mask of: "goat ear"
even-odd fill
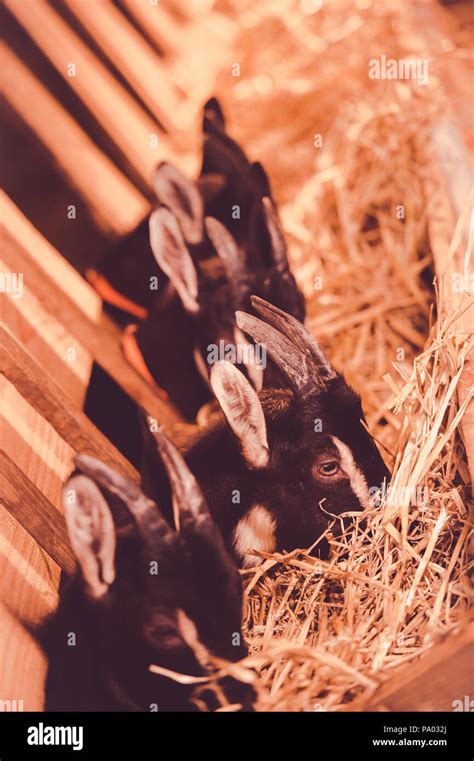
[[[71,545],[79,563],[80,569],[90,595],[96,598],[103,596],[115,579],[115,565],[114,561],[116,540],[114,522],[109,508],[101,492],[91,479],[83,475],[75,475],[69,479],[63,491],[63,502],[67,527]]]
[[[196,185],[190,180],[176,167],[171,164],[164,162],[156,169],[153,179],[153,185],[155,193],[159,202],[171,210],[179,222],[186,241],[191,244],[197,244],[201,242],[203,235],[203,220],[204,210],[202,197]]]
[[[203,111],[203,116],[204,128],[205,130],[206,120],[208,120],[222,129],[225,129],[225,120],[223,111],[221,106],[219,102],[216,97],[212,97],[205,103]]]
[[[251,165],[251,172],[253,180],[253,185],[256,192],[262,197],[266,196],[271,197],[271,192],[269,178],[263,166],[260,162],[253,162]]]
[[[231,363],[227,361],[219,361],[212,366],[210,377],[211,386],[230,427],[239,440],[243,455],[250,468],[257,469],[264,468],[269,462],[269,452],[264,414],[258,395],[244,375]]]
[[[177,219],[169,209],[162,207],[152,213],[149,220],[150,246],[158,264],[168,277],[178,292],[184,307],[188,312],[195,313],[200,309],[197,301],[198,289],[198,277],[191,256],[183,238]]]

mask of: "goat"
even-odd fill
[[[249,161],[242,149],[226,132],[223,112],[216,98],[211,98],[203,108],[203,155],[201,171],[196,183],[191,182],[177,167],[163,161],[155,171],[152,182],[157,204],[170,209],[178,219],[186,244],[190,247],[194,261],[209,257],[204,232],[204,218],[213,216],[227,228],[245,254],[246,263],[251,272],[268,271],[265,277],[267,293],[261,294],[300,319],[304,319],[304,300],[290,271],[285,246],[272,247],[273,233],[271,227],[277,216],[267,175],[260,163]],[[152,305],[159,306],[168,299],[168,280],[154,259],[149,240],[148,217],[127,236],[111,249],[102,262],[99,270],[87,269],[86,276],[106,301],[139,319],[144,319]],[[159,292],[150,288],[150,277],[162,275]]]
[[[188,320],[171,305],[164,316],[162,308],[153,310],[145,322],[127,329],[122,343],[128,360],[151,382],[166,390],[189,417],[194,417],[199,408],[212,397],[207,385],[210,366],[209,355],[212,348],[220,345],[246,347],[249,343],[235,325],[235,312],[239,309],[251,309],[250,296],[252,292],[262,296],[270,294],[277,305],[285,306],[297,315],[304,317],[304,302],[288,266],[285,241],[274,205],[269,196],[259,200],[268,237],[266,251],[271,253],[271,264],[268,268],[263,260],[253,269],[248,266],[245,251],[220,221],[210,216],[204,219],[204,237],[200,247],[201,257],[194,257],[177,218],[168,208],[163,206],[152,213],[149,223],[151,249],[161,270],[166,274],[178,295]],[[262,369],[253,360],[253,353],[244,353],[249,359],[244,368],[257,390],[261,387],[263,380]],[[179,352],[176,346],[163,346],[169,339],[170,311],[176,321]],[[170,365],[174,366],[173,381],[167,383],[166,370]],[[192,356],[202,380],[197,379],[191,362]],[[183,389],[175,381],[177,376],[187,381]],[[182,185],[180,197],[186,198],[186,189]],[[182,207],[192,207],[191,199],[187,204],[183,199]]]
[[[186,460],[203,490],[212,515],[238,562],[246,567],[260,561],[246,552],[250,548],[267,552],[307,548],[317,542],[314,554],[327,558],[329,547],[323,532],[333,523],[336,534],[343,513],[363,510],[371,506],[371,498],[391,475],[366,428],[360,398],[332,366],[319,345],[298,320],[257,297],[252,297],[252,306],[261,319],[247,313],[237,312],[237,325],[263,347],[286,379],[286,388],[265,388],[258,394],[241,372],[229,362],[218,362],[211,368],[211,384],[223,415],[200,433],[186,454]],[[161,479],[157,468],[153,438],[148,436],[142,466],[143,489],[152,496]]]
[[[266,298],[300,318],[304,319],[304,299],[289,268],[285,242],[266,174],[260,164],[251,164],[240,147],[226,134],[221,110],[216,100],[212,98],[204,108],[204,137],[203,166],[196,186],[175,167],[164,162],[156,170],[153,183],[159,206],[106,260],[101,272],[89,271],[87,276],[105,300],[124,309],[144,322],[126,328],[123,340],[124,352],[131,363],[150,382],[169,395],[187,418],[193,419],[200,407],[211,399],[208,381],[207,347],[246,344],[246,340],[236,328],[234,314],[237,309],[251,309],[249,298],[252,292]],[[262,373],[254,365],[246,368],[252,381],[258,389]],[[158,293],[149,288],[150,278],[159,278],[160,286]],[[235,219],[230,210],[236,208],[240,211]]]
[[[213,656],[235,662],[246,654],[241,631],[242,589],[239,573],[208,510],[203,494],[181,456],[160,431],[156,433],[156,443],[169,480],[175,509],[176,532],[164,519],[156,503],[144,495],[137,485],[127,480],[96,459],[85,455],[76,456],[76,470],[65,486],[63,494],[66,522],[72,547],[78,561],[79,571],[63,591],[57,611],[44,626],[41,640],[49,661],[46,689],[46,710],[97,711],[153,710],[176,711],[196,710],[192,685],[179,683],[166,674],[166,669],[202,678],[208,675]],[[253,688],[226,676],[218,684],[229,702],[250,711],[254,695]],[[116,530],[111,509],[127,509],[131,519],[127,525]],[[216,707],[215,693],[209,688],[199,695],[200,704],[212,709]],[[149,665],[159,666],[157,674],[150,672]]]

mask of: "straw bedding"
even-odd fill
[[[299,550],[286,555],[264,556],[262,566],[242,572],[247,598],[244,631],[251,650],[247,660],[229,669],[243,680],[253,681],[258,693],[258,710],[333,711],[363,708],[377,686],[402,666],[413,661],[466,618],[470,600],[468,538],[473,525],[468,512],[469,475],[459,427],[467,401],[460,409],[455,391],[472,337],[458,331],[455,320],[444,315],[443,292],[437,294],[426,230],[424,180],[430,169],[419,157],[429,129],[443,105],[436,88],[426,88],[414,81],[373,81],[367,77],[368,60],[383,53],[397,58],[410,53],[404,18],[400,3],[328,2],[316,13],[317,3],[282,0],[254,4],[235,1],[221,4],[230,15],[238,15],[245,29],[236,59],[240,64],[240,77],[225,76],[220,90],[236,136],[269,170],[280,204],[294,269],[308,300],[308,326],[362,397],[369,425],[393,471],[392,486],[382,503],[355,519],[338,539],[331,538],[332,557],[324,563]]]

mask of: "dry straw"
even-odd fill
[[[248,76],[235,90],[242,95],[246,139],[257,133],[255,144],[264,154],[267,138],[269,166],[278,181],[277,194],[287,202],[283,213],[297,275],[309,301],[309,326],[362,396],[370,427],[383,447],[394,478],[382,505],[355,520],[332,545],[330,561],[321,563],[303,553],[267,558],[260,568],[244,573],[249,601],[245,629],[252,652],[246,663],[257,671],[260,710],[344,710],[363,707],[379,684],[400,667],[420,657],[441,636],[453,630],[465,617],[470,601],[468,539],[472,524],[468,513],[469,475],[459,426],[470,397],[459,407],[455,391],[473,338],[456,329],[456,315],[445,318],[443,282],[436,295],[426,228],[424,186],[431,169],[420,151],[444,103],[415,81],[376,82],[367,78],[368,61],[384,52],[394,57],[421,52],[401,47],[409,40],[400,3],[325,3],[320,13],[307,15],[310,4],[290,2],[271,17],[254,18],[254,34],[272,29],[280,49],[273,63],[264,56],[266,80],[262,79],[262,56],[254,51],[243,64]],[[281,113],[282,133],[276,136],[264,119]],[[316,135],[322,135],[322,149],[315,148]],[[258,131],[248,120],[259,119]]]
[[[303,551],[263,557],[261,566],[242,573],[248,599],[244,628],[251,655],[231,671],[238,678],[253,679],[258,695],[257,710],[332,711],[364,707],[380,683],[427,651],[441,637],[453,631],[466,617],[470,601],[468,541],[473,522],[468,513],[469,473],[459,427],[471,394],[460,407],[455,393],[472,338],[456,328],[456,315],[445,316],[445,283],[435,284],[426,223],[425,181],[432,171],[421,150],[444,104],[437,97],[438,88],[425,88],[416,81],[378,81],[368,79],[368,60],[383,54],[396,57],[423,52],[415,48],[400,2],[325,2],[317,13],[317,3],[283,0],[255,3],[228,0],[222,4],[245,28],[238,57],[242,74],[230,84],[227,74],[222,89],[234,131],[250,153],[269,168],[290,242],[293,265],[308,302],[308,326],[325,347],[333,362],[361,394],[369,423],[393,473],[392,485],[382,504],[355,518],[337,539],[330,536],[331,557],[321,562]]]
[[[416,359],[409,377],[400,371],[400,384],[389,406],[402,415],[391,487],[382,505],[357,518],[332,545],[330,562],[316,561],[303,553],[266,560],[263,566],[247,575],[249,598],[247,633],[255,654],[247,661],[258,669],[262,710],[344,710],[361,695],[368,699],[377,685],[402,665],[420,656],[435,640],[454,629],[465,618],[470,601],[468,539],[473,524],[466,508],[468,473],[458,427],[469,398],[459,407],[456,398],[456,388],[469,346],[469,338],[457,335],[452,320],[434,325],[425,349]]]
[[[338,532],[328,531],[331,548],[330,560],[322,562],[303,551],[270,555],[256,552],[264,561],[258,567],[242,572],[247,594],[247,610],[244,629],[251,651],[245,661],[227,668],[224,664],[210,682],[217,688],[219,678],[230,673],[243,681],[253,681],[258,694],[257,710],[328,711],[363,709],[379,685],[400,667],[419,658],[438,640],[466,621],[472,595],[469,576],[473,569],[467,545],[472,531],[472,519],[467,508],[469,476],[460,431],[461,417],[474,394],[473,390],[460,407],[455,392],[473,338],[457,331],[456,316],[434,323],[424,349],[414,360],[410,373],[395,364],[399,379],[385,378],[392,393],[389,406],[399,422],[391,486],[379,504],[363,514],[352,514],[352,524]],[[222,711],[237,708],[226,704],[221,691]],[[437,304],[439,314],[445,314],[441,295]]]

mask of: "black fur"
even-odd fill
[[[337,517],[344,512],[360,511],[362,507],[347,480],[324,484],[313,477],[311,470],[319,455],[338,456],[331,437],[335,436],[347,445],[366,479],[368,487],[380,487],[390,475],[372,439],[359,421],[364,419],[359,396],[346,384],[342,376],[336,375],[321,392],[305,402],[298,401],[289,390],[279,389],[263,390],[259,395],[265,415],[270,455],[268,466],[260,470],[249,469],[242,456],[239,443],[222,419],[204,430],[190,448],[186,460],[199,481],[214,519],[222,531],[228,547],[233,550],[233,533],[240,520],[255,503],[263,505],[276,521],[276,549],[289,551],[296,548],[308,548],[334,522],[333,533],[337,533],[340,527]],[[146,445],[146,455],[142,471],[144,489],[152,495],[160,484],[160,472],[153,461],[153,444],[150,439]],[[316,547],[315,554],[327,558],[328,546],[325,540]],[[314,432],[317,419],[321,421],[322,432]],[[235,489],[240,493],[240,503],[234,503]]]
[[[199,276],[198,300],[201,312],[191,318],[185,312],[177,295],[170,290],[168,278],[158,266],[150,246],[148,220],[144,221],[105,256],[100,271],[117,291],[149,311],[149,318],[137,327],[136,340],[146,365],[156,382],[167,392],[174,403],[188,419],[194,419],[200,407],[213,397],[195,365],[192,352],[196,346],[206,362],[207,347],[222,340],[234,344],[234,314],[237,309],[252,310],[249,298],[251,293],[258,294],[303,321],[305,313],[304,299],[288,266],[277,268],[273,260],[270,239],[263,211],[262,200],[265,196],[272,198],[267,174],[259,163],[250,163],[241,147],[226,133],[222,109],[214,97],[204,107],[203,130],[204,147],[200,181],[214,175],[222,179],[222,189],[208,198],[204,197],[204,214],[218,219],[234,237],[242,250],[246,269],[246,288],[244,293],[236,294],[232,279],[219,261],[208,237],[204,235],[202,242],[188,247]],[[150,277],[158,277],[158,291],[150,290]],[[233,219],[232,210],[237,205],[240,209],[240,219]],[[272,382],[277,382],[278,376],[275,372]],[[183,196],[183,209],[187,203]]]
[[[183,637],[177,622],[177,610],[183,611],[196,627],[199,640],[211,653],[234,662],[247,654],[241,633],[242,589],[239,575],[205,507],[204,517],[195,525],[188,522],[180,534],[165,533],[166,541],[157,534],[158,556],[151,556],[149,547],[133,522],[116,531],[115,580],[99,599],[90,598],[80,571],[62,590],[58,611],[44,624],[40,640],[49,659],[49,667],[46,684],[46,711],[192,711],[197,709],[193,700],[194,686],[182,685],[172,679],[149,671],[150,664],[193,676],[200,676],[207,673]],[[221,684],[229,703],[241,703],[244,710],[250,710],[254,695],[252,688],[227,677]],[[210,710],[217,706],[214,694],[209,689],[200,696]],[[151,560],[158,561],[158,574],[151,575],[148,568]],[[111,506],[117,498],[111,500],[106,489],[101,490]],[[76,638],[75,647],[67,644],[72,632]]]

